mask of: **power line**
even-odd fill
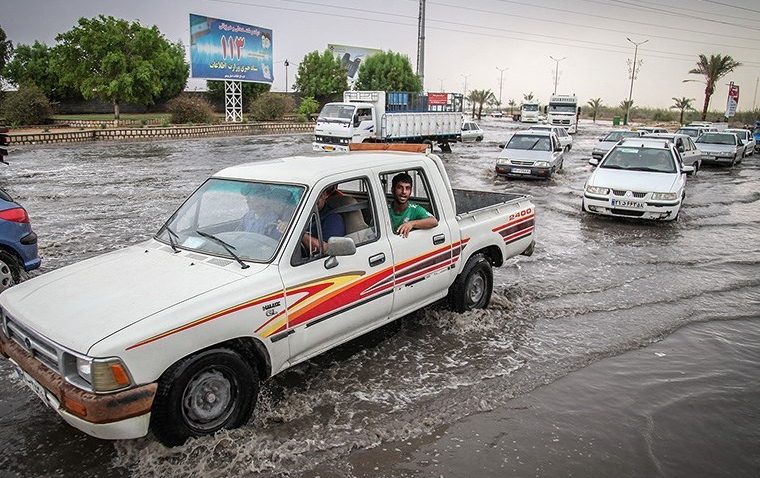
[[[557,20],[546,19],[521,15],[488,10],[479,9],[437,2],[428,2],[428,3],[475,12],[520,18],[564,25],[610,32],[618,34],[626,34],[630,35],[636,33],[622,31],[619,29],[608,28],[586,25]],[[713,46],[721,46],[729,48],[739,48],[760,51],[760,48],[716,43],[713,41],[703,41],[659,35],[650,34],[649,37],[677,41],[692,44],[701,44]]]
[[[327,16],[334,18],[342,18],[413,27],[418,25],[395,21],[333,13],[329,13],[253,3],[233,0],[209,0],[219,3],[231,4],[270,9]],[[605,48],[597,48],[543,40],[530,39],[514,36],[498,35],[440,27],[428,26],[427,28],[436,30],[507,39],[532,43],[539,43],[599,51],[619,53],[626,53],[622,51]],[[507,30],[484,26],[436,20],[428,20],[473,28],[503,31],[510,33],[539,36],[568,41],[604,46],[609,46],[608,43],[595,42],[523,32],[514,32]],[[363,13],[374,13],[382,15],[393,15],[394,17],[417,18],[409,15],[390,14],[383,12],[377,12],[347,7],[319,4],[297,0],[286,0],[304,4],[308,4],[322,8],[326,6],[348,10],[359,10]],[[668,56],[649,55],[650,57],[668,59],[672,60],[694,62],[684,57],[692,58],[691,54],[676,53],[653,50],[645,50],[651,53],[659,53],[667,55],[676,55],[680,57]],[[742,62],[746,65],[756,63],[760,68],[760,62]]]
[[[756,13],[760,13],[760,10],[756,10],[749,8],[721,2],[713,0],[699,0],[704,2],[705,3],[711,3],[732,8],[734,8],[745,11],[750,11]]]
[[[689,12],[693,13],[697,13],[709,15],[715,15],[719,13],[703,10],[697,10],[689,6]],[[742,16],[728,15],[721,12],[720,15],[723,18],[729,18],[747,21],[747,16]],[[640,0],[636,3],[652,5],[659,7],[663,6],[661,3],[644,0]],[[676,10],[675,12],[671,10],[673,15],[679,16],[682,15],[681,11]],[[640,8],[645,8],[644,6]],[[709,21],[713,20],[707,19]]]

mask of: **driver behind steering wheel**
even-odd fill
[[[288,225],[282,219],[283,212],[289,198],[284,197],[287,192],[262,184],[251,184],[244,192],[249,210],[240,220],[237,230],[264,235],[278,241],[279,241]]]

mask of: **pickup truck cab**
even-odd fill
[[[705,163],[727,164],[731,166],[741,162],[744,156],[745,148],[744,144],[735,133],[723,132],[705,132],[698,137],[695,142],[698,147],[702,152],[702,158]]]
[[[504,146],[498,158],[495,168],[497,175],[504,175],[508,177],[522,177],[549,178],[557,171],[563,169],[564,154],[565,152],[557,135],[549,131],[535,130],[516,131]]]
[[[573,142],[573,138],[564,127],[553,126],[549,125],[536,125],[530,127],[529,130],[540,131],[549,131],[555,134],[559,140],[565,152],[571,151]]]
[[[592,149],[592,158],[600,160],[617,144],[623,139],[639,137],[646,133],[642,131],[635,131],[620,129],[622,130],[615,130],[611,131],[601,138],[599,140],[599,144]]]
[[[643,138],[630,138],[615,146],[600,162],[594,158],[588,162],[597,167],[585,183],[581,209],[586,213],[619,217],[672,221],[677,219],[685,192],[686,174],[692,172],[691,166],[682,166],[679,154],[673,143],[665,139]]]
[[[672,133],[654,133],[644,135],[643,138],[658,138],[671,141],[675,146],[681,158],[682,165],[689,165],[695,169],[691,175],[696,176],[702,165],[702,152],[698,148],[690,136]]]
[[[535,207],[526,195],[452,190],[442,162],[437,156],[415,152],[371,151],[316,157],[290,157],[240,165],[221,170],[202,184],[148,241],[74,264],[29,280],[0,294],[0,352],[11,360],[22,381],[69,424],[93,436],[106,439],[129,439],[146,435],[150,428],[163,444],[177,445],[189,438],[245,424],[254,409],[261,380],[440,299],[459,312],[488,306],[493,285],[492,268],[519,254],[532,254]],[[403,172],[413,179],[409,200],[438,219],[435,228],[411,231],[407,238],[393,233],[388,209],[393,176]],[[327,239],[327,225],[339,216],[344,229]]]

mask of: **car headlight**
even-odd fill
[[[117,390],[125,388],[131,385],[131,379],[125,366],[119,358],[101,359],[96,359],[76,357],[76,370],[78,375],[84,380],[91,385],[93,390],[97,392],[105,392]]]
[[[537,167],[543,168],[544,167],[548,167],[549,165],[549,163],[545,161],[538,161],[533,164]]]
[[[601,195],[607,195],[609,192],[609,188],[600,187],[592,186],[586,186],[586,192],[590,194]]]
[[[510,160],[507,158],[500,158],[497,160],[497,164],[502,165],[508,165],[510,164]]]
[[[677,193],[673,192],[669,192],[667,193],[653,193],[652,195],[652,199],[655,200],[673,200],[677,199]]]

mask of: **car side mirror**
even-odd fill
[[[679,153],[684,153],[685,151],[685,149],[683,145],[679,145],[678,148],[677,147]]]
[[[556,146],[554,149],[554,152],[562,152],[563,150],[564,149],[560,146]]]
[[[599,140],[597,141],[601,142],[605,139],[603,138],[599,138]]]
[[[597,166],[599,163],[599,161],[595,158],[593,158],[589,160],[589,164],[593,166]]]
[[[744,144],[743,140],[738,140],[738,144],[739,146],[743,146],[745,143]]]
[[[505,148],[506,145],[504,144],[499,144],[498,147],[500,150]]]
[[[681,167],[682,171],[682,172],[688,175],[693,175],[694,171],[695,173],[695,168],[692,166],[687,166],[685,165]]]

